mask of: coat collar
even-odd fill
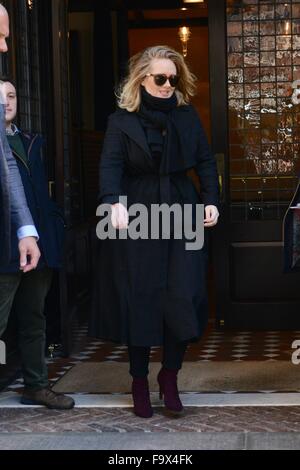
[[[116,124],[128,137],[136,142],[145,152],[152,160],[151,152],[149,146],[147,142],[146,135],[136,112],[129,112],[122,109],[118,109],[115,114],[116,118],[118,117]],[[177,112],[173,114],[175,121],[182,121],[182,123],[186,122],[186,116],[185,112],[188,111],[189,106],[181,106],[176,108]]]
[[[118,127],[131,139],[135,141],[145,152],[151,159],[151,152],[149,146],[147,142],[146,136],[140,121],[136,112],[129,112],[125,110],[121,110],[116,112],[116,116],[118,116],[117,123]]]
[[[28,134],[24,132],[20,131],[20,134],[19,134],[24,146],[26,152],[28,156],[29,159],[33,146],[38,145],[39,148],[42,144],[42,140],[39,134]]]

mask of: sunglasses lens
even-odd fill
[[[179,76],[177,75],[172,75],[169,77],[165,76],[167,75],[160,74],[156,74],[155,76],[154,74],[154,79],[155,83],[157,86],[161,86],[165,84],[168,79],[171,86],[172,87],[176,87],[179,81]]]
[[[179,76],[177,75],[172,75],[174,76],[170,76],[169,79],[170,84],[172,87],[176,87],[179,81]]]
[[[154,76],[154,80],[156,85],[159,86],[160,86],[164,85],[167,80],[167,77],[166,76],[161,74],[158,74]]]

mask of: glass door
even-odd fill
[[[300,324],[299,310],[300,306],[299,274],[283,274],[282,224],[284,215],[298,183],[298,174],[300,167],[300,101],[297,90],[300,85],[300,2],[292,0],[287,1],[269,0],[227,0],[222,7],[215,2],[224,37],[219,30],[211,48],[219,47],[227,55],[219,67],[219,78],[212,82],[220,89],[218,106],[224,113],[222,143],[223,147],[216,152],[221,173],[223,210],[221,224],[215,235],[216,256],[215,265],[218,282],[218,323],[226,327],[279,329],[298,328]],[[215,29],[217,21],[210,23]]]

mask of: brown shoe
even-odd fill
[[[75,404],[74,400],[72,398],[62,394],[57,393],[53,391],[48,387],[39,390],[35,390],[25,389],[23,395],[21,399],[21,403],[27,405],[43,405],[51,409],[61,409],[59,410],[69,409],[73,408]]]

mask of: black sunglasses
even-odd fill
[[[158,86],[161,86],[165,84],[168,79],[171,86],[172,87],[176,87],[178,84],[180,78],[179,75],[171,75],[168,77],[167,75],[163,74],[153,74],[149,73],[145,75],[148,76],[153,76],[155,84]]]

